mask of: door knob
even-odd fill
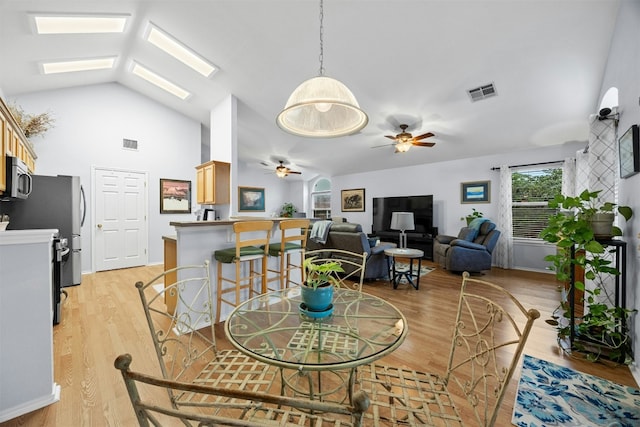
[[[98,224],[97,227],[100,229],[102,229],[102,224]]]

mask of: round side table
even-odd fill
[[[398,285],[403,277],[407,279],[408,283],[412,285],[416,290],[419,289],[419,285],[421,265],[421,261],[424,254],[422,250],[407,248],[392,248],[384,250],[384,253],[387,257],[390,273],[390,281],[394,289],[397,289]],[[409,261],[409,269],[406,271],[396,271],[396,258],[407,258]],[[417,270],[414,271],[414,259],[418,260]]]

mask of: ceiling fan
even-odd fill
[[[434,136],[434,133],[429,132],[419,135],[415,137],[410,133],[406,131],[409,125],[403,124],[399,125],[402,132],[394,136],[390,135],[386,135],[384,136],[395,141],[394,143],[377,146],[371,148],[374,148],[391,145],[395,145],[395,153],[408,151],[411,146],[431,147],[436,144],[432,142],[423,142],[419,140]]]
[[[276,175],[281,178],[283,178],[289,175],[290,174],[300,174],[302,173],[298,171],[294,171],[290,169],[286,166],[284,165],[284,161],[280,160],[279,165],[275,168],[276,170]]]

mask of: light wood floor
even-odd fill
[[[136,422],[120,374],[113,366],[114,357],[123,353],[133,354],[133,370],[145,371],[144,367],[157,365],[151,345],[151,341],[134,283],[139,280],[145,281],[161,271],[161,265],[96,273],[83,276],[82,285],[67,289],[69,296],[63,307],[63,321],[54,328],[54,365],[55,381],[62,386],[61,400],[54,404],[4,423],[0,426],[134,426]],[[457,301],[461,276],[437,269],[422,278],[419,291],[403,284],[396,291],[386,282],[369,282],[364,285],[364,290],[390,301],[404,312],[409,324],[409,334],[403,345],[384,361],[391,364],[403,364],[420,370],[443,371],[445,367],[450,333]],[[556,284],[551,275],[495,268],[482,277],[509,289],[527,308],[535,306],[541,313],[541,318],[536,322],[524,353],[630,386],[638,387],[627,367],[600,363],[595,364],[564,354],[558,347],[554,328],[544,322],[555,308],[559,294],[556,290]],[[520,374],[518,370],[508,388],[496,426],[509,426],[516,388]],[[220,327],[217,331],[220,347],[229,348],[229,343],[224,340],[224,331]],[[29,367],[16,366],[16,370]]]

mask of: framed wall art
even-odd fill
[[[475,182],[471,182],[461,183],[461,203],[490,203],[490,181],[477,181]]]
[[[640,153],[639,132],[639,126],[634,124],[619,138],[619,156],[620,178],[627,178],[639,172],[640,172],[640,161],[639,157]]]
[[[341,210],[344,212],[365,212],[365,188],[359,189],[341,190]]]
[[[164,179],[160,178],[160,214],[191,213],[191,181],[170,179]]]
[[[238,212],[265,212],[265,188],[249,187],[238,187]]]

